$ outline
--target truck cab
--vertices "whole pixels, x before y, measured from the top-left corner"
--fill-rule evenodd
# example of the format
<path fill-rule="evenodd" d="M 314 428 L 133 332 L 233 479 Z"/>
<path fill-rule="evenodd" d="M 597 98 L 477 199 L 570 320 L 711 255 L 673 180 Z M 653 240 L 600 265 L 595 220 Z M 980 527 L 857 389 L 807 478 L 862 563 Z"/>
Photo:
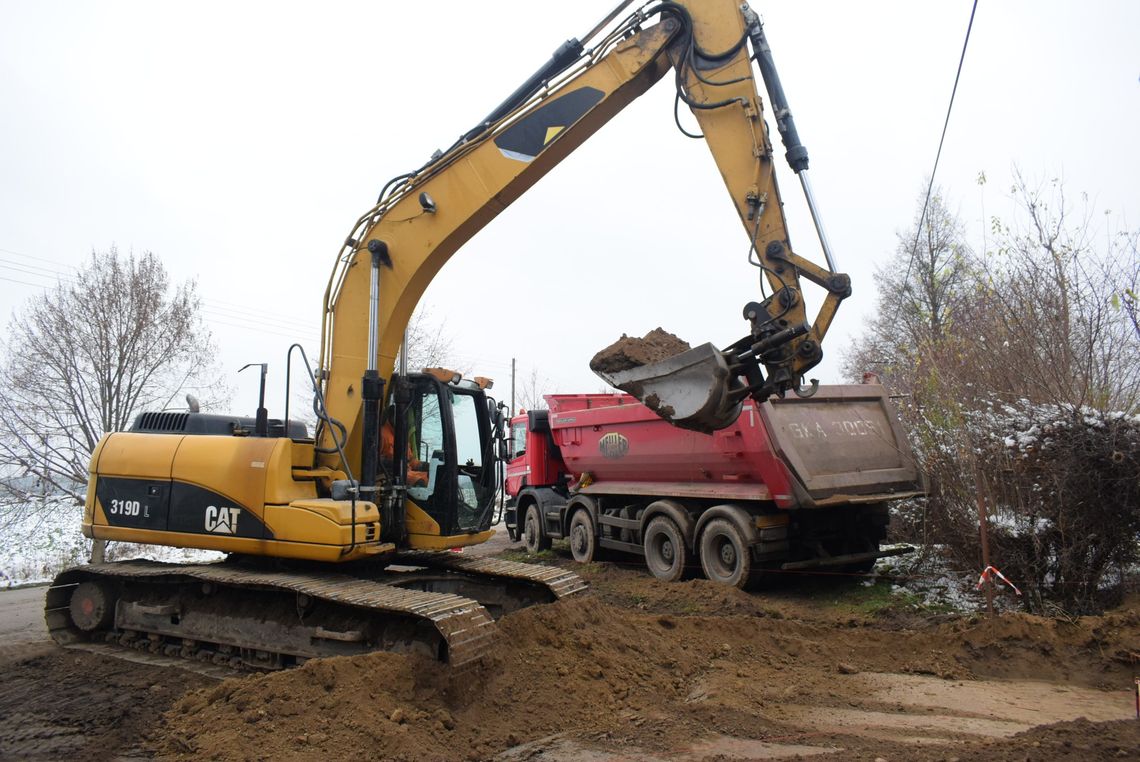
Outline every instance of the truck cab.
<path fill-rule="evenodd" d="M 569 482 L 571 478 L 561 457 L 561 453 L 551 434 L 548 410 L 533 410 L 521 412 L 510 420 L 509 453 L 505 471 L 505 488 L 507 495 L 504 518 L 511 541 L 526 540 L 527 547 L 533 552 L 549 548 L 553 537 L 560 537 L 561 509 L 569 498 Z M 535 505 L 535 512 L 528 535 L 526 507 Z M 530 496 L 520 516 L 519 507 L 519 495 L 525 492 Z"/>

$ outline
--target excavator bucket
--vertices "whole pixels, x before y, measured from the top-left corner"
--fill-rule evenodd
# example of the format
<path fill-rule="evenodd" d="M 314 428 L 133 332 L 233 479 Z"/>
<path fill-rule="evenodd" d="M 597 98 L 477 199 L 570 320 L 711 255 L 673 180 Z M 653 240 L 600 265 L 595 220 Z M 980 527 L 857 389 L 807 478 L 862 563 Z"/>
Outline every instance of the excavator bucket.
<path fill-rule="evenodd" d="M 611 385 L 634 396 L 664 419 L 678 427 L 707 433 L 730 426 L 740 414 L 741 404 L 730 395 L 733 380 L 723 355 L 713 344 L 707 343 L 661 361 L 625 370 L 613 372 L 595 371 L 597 375 Z"/>

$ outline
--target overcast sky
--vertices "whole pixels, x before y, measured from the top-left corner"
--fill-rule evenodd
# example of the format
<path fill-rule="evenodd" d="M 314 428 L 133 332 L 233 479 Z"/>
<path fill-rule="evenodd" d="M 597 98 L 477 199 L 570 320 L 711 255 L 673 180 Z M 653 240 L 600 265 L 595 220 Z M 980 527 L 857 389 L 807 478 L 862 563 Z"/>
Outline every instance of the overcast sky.
<path fill-rule="evenodd" d="M 614 4 L 606 1 L 288 3 L 0 2 L 0 312 L 6 319 L 30 296 L 81 264 L 92 248 L 154 251 L 177 279 L 196 278 L 224 371 L 233 378 L 235 413 L 256 407 L 255 375 L 233 376 L 245 362 L 270 362 L 270 385 L 283 385 L 285 350 L 296 339 L 316 355 L 321 299 L 340 242 L 389 177 L 418 166 L 489 112 L 567 38 L 584 35 Z M 746 264 L 747 240 L 704 144 L 681 136 L 672 123 L 673 86 L 666 80 L 629 108 L 473 239 L 443 270 L 423 299 L 453 337 L 457 363 L 497 381 L 495 391 L 507 398 L 512 357 L 525 377 L 536 368 L 550 392 L 598 391 L 604 386 L 586 367 L 591 355 L 624 332 L 640 335 L 659 325 L 694 343 L 729 344 L 747 331 L 739 309 L 759 296 L 755 270 Z M 854 288 L 825 344 L 821 381 L 839 381 L 839 356 L 874 308 L 874 271 L 896 248 L 896 232 L 909 226 L 931 168 L 970 12 L 971 0 L 868 2 L 798 0 L 752 4 L 761 14 L 802 137 L 811 154 L 813 185 L 840 269 L 851 274 Z M 1129 0 L 983 0 L 979 6 L 937 180 L 980 248 L 984 217 L 1010 214 L 1008 190 L 1013 165 L 1041 182 L 1060 176 L 1075 202 L 1085 192 L 1094 225 L 1134 228 L 1140 215 L 1140 44 L 1140 3 Z M 777 168 L 798 253 L 822 261 L 793 175 L 781 158 Z"/>

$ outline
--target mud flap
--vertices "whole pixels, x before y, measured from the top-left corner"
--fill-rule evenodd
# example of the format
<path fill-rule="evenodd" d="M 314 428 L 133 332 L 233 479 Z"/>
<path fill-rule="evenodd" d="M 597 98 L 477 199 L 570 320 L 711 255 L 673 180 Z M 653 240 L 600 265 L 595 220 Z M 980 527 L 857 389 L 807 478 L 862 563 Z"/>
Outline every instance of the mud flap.
<path fill-rule="evenodd" d="M 707 343 L 662 361 L 622 371 L 610 373 L 595 371 L 605 382 L 634 396 L 661 417 L 678 427 L 706 433 L 725 428 L 735 422 L 741 411 L 740 395 L 731 395 L 734 379 L 731 375 L 723 355 L 713 344 Z"/>

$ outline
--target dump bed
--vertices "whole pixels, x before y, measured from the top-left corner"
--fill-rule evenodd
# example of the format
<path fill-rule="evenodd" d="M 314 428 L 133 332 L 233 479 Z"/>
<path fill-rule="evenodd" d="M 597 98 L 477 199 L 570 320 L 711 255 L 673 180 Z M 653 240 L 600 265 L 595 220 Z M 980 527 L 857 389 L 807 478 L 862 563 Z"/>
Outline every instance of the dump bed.
<path fill-rule="evenodd" d="M 876 385 L 821 386 L 812 398 L 788 397 L 759 404 L 748 400 L 735 424 L 708 435 L 674 427 L 626 394 L 547 395 L 551 433 L 569 471 L 577 478 L 589 474 L 587 491 L 769 500 L 784 508 L 877 500 L 922 491 L 921 478 L 902 429 L 883 387 Z"/>

